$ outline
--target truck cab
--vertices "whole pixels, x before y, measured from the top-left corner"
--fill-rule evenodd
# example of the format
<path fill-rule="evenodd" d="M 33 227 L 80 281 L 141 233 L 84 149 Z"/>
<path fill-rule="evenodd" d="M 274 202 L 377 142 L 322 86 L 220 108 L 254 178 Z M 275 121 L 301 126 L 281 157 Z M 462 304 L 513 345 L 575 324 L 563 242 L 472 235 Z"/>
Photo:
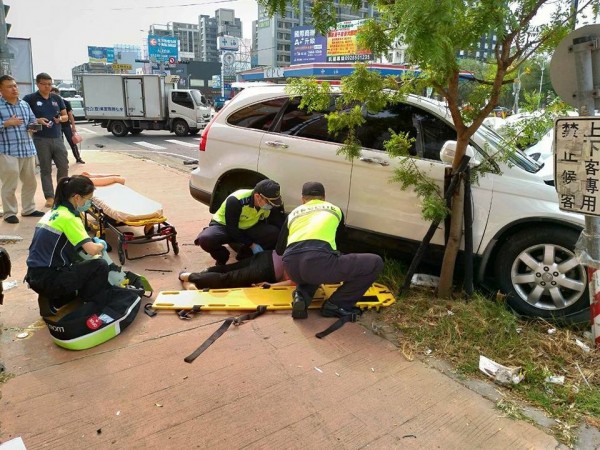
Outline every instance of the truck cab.
<path fill-rule="evenodd" d="M 211 109 L 205 97 L 199 90 L 179 89 L 173 89 L 169 91 L 168 100 L 169 117 L 171 121 L 171 130 L 178 136 L 184 136 L 189 133 L 194 134 L 198 133 L 206 124 L 210 119 L 211 113 Z"/>

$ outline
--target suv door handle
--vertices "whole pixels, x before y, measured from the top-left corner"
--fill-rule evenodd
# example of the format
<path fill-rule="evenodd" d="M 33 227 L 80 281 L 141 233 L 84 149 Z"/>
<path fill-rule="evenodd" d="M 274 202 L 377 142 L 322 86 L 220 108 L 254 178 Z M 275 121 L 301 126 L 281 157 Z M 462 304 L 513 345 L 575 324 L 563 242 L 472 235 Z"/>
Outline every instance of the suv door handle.
<path fill-rule="evenodd" d="M 271 147 L 286 148 L 288 148 L 288 145 L 280 141 L 265 141 L 265 144 Z"/>
<path fill-rule="evenodd" d="M 177 111 L 173 110 L 172 110 L 169 112 L 173 112 L 173 113 Z"/>
<path fill-rule="evenodd" d="M 370 163 L 374 163 L 378 164 L 382 166 L 387 166 L 390 164 L 387 161 L 379 158 L 361 157 L 360 156 L 359 160 L 365 162 Z"/>

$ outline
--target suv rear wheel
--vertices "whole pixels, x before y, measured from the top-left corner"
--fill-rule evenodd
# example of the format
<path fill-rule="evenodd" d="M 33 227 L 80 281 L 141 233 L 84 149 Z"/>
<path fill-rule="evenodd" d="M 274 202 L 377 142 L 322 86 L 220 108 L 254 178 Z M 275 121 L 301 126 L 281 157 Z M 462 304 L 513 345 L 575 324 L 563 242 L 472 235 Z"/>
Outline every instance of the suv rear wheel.
<path fill-rule="evenodd" d="M 506 293 L 508 305 L 519 314 L 531 317 L 552 318 L 561 318 L 585 308 L 589 303 L 586 269 L 579 264 L 573 250 L 579 235 L 578 231 L 557 227 L 542 227 L 534 231 L 528 230 L 519 232 L 508 238 L 499 251 L 497 259 L 497 276 L 502 291 Z"/>

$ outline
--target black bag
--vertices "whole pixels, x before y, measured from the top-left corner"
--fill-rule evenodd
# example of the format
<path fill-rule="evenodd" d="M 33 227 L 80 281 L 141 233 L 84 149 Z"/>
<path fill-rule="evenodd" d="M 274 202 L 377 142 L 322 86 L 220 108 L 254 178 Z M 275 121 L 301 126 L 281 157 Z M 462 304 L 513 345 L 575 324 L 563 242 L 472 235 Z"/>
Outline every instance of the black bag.
<path fill-rule="evenodd" d="M 110 300 L 101 311 L 96 311 L 97 305 L 91 302 L 83 303 L 78 297 L 51 315 L 43 317 L 55 344 L 61 347 L 72 350 L 81 350 L 93 347 L 103 343 L 117 336 L 135 319 L 140 307 L 143 290 L 134 288 L 113 287 L 108 292 Z"/>

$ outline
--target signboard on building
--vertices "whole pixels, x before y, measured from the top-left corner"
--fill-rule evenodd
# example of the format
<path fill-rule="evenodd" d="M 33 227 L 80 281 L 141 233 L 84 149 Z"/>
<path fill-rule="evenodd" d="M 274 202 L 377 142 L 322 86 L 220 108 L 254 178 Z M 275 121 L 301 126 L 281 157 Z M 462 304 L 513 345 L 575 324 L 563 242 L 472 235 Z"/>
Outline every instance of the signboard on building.
<path fill-rule="evenodd" d="M 365 20 L 354 20 L 337 23 L 335 30 L 329 31 L 327 37 L 327 62 L 351 62 L 358 61 L 373 60 L 373 56 L 370 50 L 358 47 L 357 37 L 358 31 L 361 25 L 365 23 Z"/>
<path fill-rule="evenodd" d="M 88 53 L 89 63 L 112 64 L 114 61 L 114 47 L 104 47 L 88 46 Z"/>
<path fill-rule="evenodd" d="M 113 70 L 116 71 L 127 71 L 132 70 L 132 65 L 130 64 L 117 64 L 113 63 L 112 66 Z"/>
<path fill-rule="evenodd" d="M 238 52 L 240 43 L 240 38 L 232 36 L 217 36 L 217 50 L 222 51 L 231 51 Z"/>
<path fill-rule="evenodd" d="M 328 32 L 327 37 L 317 33 L 313 27 L 305 26 L 292 28 L 291 65 L 297 64 L 325 62 L 349 62 L 373 60 L 373 55 L 369 50 L 359 48 L 357 41 L 357 36 L 359 28 L 366 21 L 362 20 L 354 20 L 337 23 L 336 28 Z"/>
<path fill-rule="evenodd" d="M 291 62 L 291 64 L 298 64 L 320 62 L 326 62 L 327 38 L 317 33 L 314 27 L 306 26 L 292 28 Z"/>
<path fill-rule="evenodd" d="M 176 62 L 179 58 L 178 41 L 178 37 L 168 36 L 148 35 L 148 53 L 149 59 L 158 62 L 168 62 L 169 58 L 174 58 Z"/>
<path fill-rule="evenodd" d="M 555 138 L 555 184 L 559 197 L 559 206 L 561 210 L 582 213 L 586 215 L 600 216 L 600 117 L 579 117 L 560 118 L 556 120 L 554 132 Z"/>

